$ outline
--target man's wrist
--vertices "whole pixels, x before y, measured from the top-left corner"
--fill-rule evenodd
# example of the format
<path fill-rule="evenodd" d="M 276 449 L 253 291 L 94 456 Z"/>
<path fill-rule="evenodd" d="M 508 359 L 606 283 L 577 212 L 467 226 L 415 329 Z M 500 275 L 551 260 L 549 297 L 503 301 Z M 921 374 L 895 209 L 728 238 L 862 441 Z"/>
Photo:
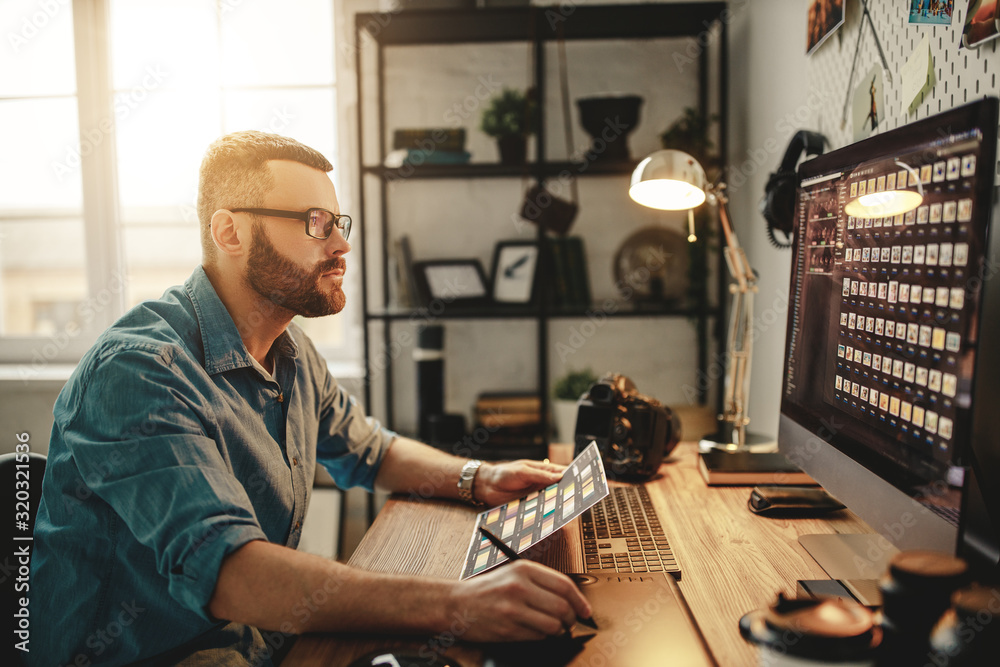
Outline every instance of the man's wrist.
<path fill-rule="evenodd" d="M 475 493 L 478 474 L 483 464 L 481 460 L 471 459 L 463 465 L 457 485 L 459 499 L 469 504 L 478 506 L 484 504 L 477 500 Z"/>

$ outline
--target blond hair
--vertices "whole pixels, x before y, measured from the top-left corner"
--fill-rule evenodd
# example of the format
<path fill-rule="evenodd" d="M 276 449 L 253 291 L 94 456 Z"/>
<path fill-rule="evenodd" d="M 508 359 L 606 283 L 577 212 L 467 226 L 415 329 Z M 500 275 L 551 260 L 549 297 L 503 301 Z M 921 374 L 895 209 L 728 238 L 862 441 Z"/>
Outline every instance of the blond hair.
<path fill-rule="evenodd" d="M 333 170 L 332 165 L 321 153 L 288 137 L 256 131 L 240 131 L 220 137 L 209 146 L 200 168 L 197 204 L 204 264 L 209 265 L 214 262 L 216 251 L 211 234 L 211 219 L 216 210 L 240 207 L 262 207 L 266 196 L 274 186 L 274 181 L 266 162 L 272 160 L 291 160 L 328 173 Z"/>

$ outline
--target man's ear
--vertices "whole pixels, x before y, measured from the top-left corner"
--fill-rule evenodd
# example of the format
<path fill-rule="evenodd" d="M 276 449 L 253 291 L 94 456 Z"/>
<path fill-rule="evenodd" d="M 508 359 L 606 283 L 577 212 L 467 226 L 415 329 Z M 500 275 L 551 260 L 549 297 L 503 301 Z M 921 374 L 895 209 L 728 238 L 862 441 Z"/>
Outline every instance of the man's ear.
<path fill-rule="evenodd" d="M 231 211 L 224 209 L 219 209 L 212 216 L 210 225 L 213 242 L 220 253 L 231 256 L 237 256 L 243 253 L 248 246 L 250 232 L 249 225 L 242 220 L 238 220 Z"/>

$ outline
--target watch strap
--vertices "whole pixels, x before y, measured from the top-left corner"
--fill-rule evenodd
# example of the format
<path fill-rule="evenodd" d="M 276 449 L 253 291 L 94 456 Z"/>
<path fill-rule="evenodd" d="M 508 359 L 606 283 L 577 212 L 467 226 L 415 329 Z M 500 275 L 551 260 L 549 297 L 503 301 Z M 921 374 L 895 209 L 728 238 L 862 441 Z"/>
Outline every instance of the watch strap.
<path fill-rule="evenodd" d="M 464 464 L 462 468 L 457 486 L 459 499 L 465 502 L 474 505 L 483 505 L 475 497 L 473 491 L 476 476 L 483 462 L 481 460 L 471 459 Z"/>

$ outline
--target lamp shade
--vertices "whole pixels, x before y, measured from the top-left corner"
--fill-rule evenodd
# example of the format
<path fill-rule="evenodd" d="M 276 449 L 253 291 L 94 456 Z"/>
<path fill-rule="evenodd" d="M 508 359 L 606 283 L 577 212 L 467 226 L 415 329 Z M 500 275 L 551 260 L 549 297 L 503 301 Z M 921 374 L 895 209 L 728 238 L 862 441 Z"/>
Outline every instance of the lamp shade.
<path fill-rule="evenodd" d="M 908 190 L 891 190 L 863 195 L 847 203 L 844 209 L 845 213 L 856 218 L 876 218 L 889 217 L 906 213 L 916 208 L 922 203 L 923 197 L 920 192 Z"/>
<path fill-rule="evenodd" d="M 890 217 L 906 213 L 919 207 L 923 200 L 924 192 L 919 175 L 914 168 L 897 159 L 893 161 L 895 166 L 900 167 L 910 174 L 910 183 L 916 185 L 917 190 L 895 189 L 867 193 L 853 199 L 845 205 L 844 212 L 850 216 L 864 219 Z M 899 177 L 897 185 L 905 185 L 905 177 Z"/>
<path fill-rule="evenodd" d="M 706 199 L 706 176 L 703 168 L 695 158 L 683 151 L 668 149 L 655 152 L 642 160 L 632 173 L 629 195 L 634 201 L 647 207 L 665 210 L 683 210 L 692 209 L 702 204 Z"/>

